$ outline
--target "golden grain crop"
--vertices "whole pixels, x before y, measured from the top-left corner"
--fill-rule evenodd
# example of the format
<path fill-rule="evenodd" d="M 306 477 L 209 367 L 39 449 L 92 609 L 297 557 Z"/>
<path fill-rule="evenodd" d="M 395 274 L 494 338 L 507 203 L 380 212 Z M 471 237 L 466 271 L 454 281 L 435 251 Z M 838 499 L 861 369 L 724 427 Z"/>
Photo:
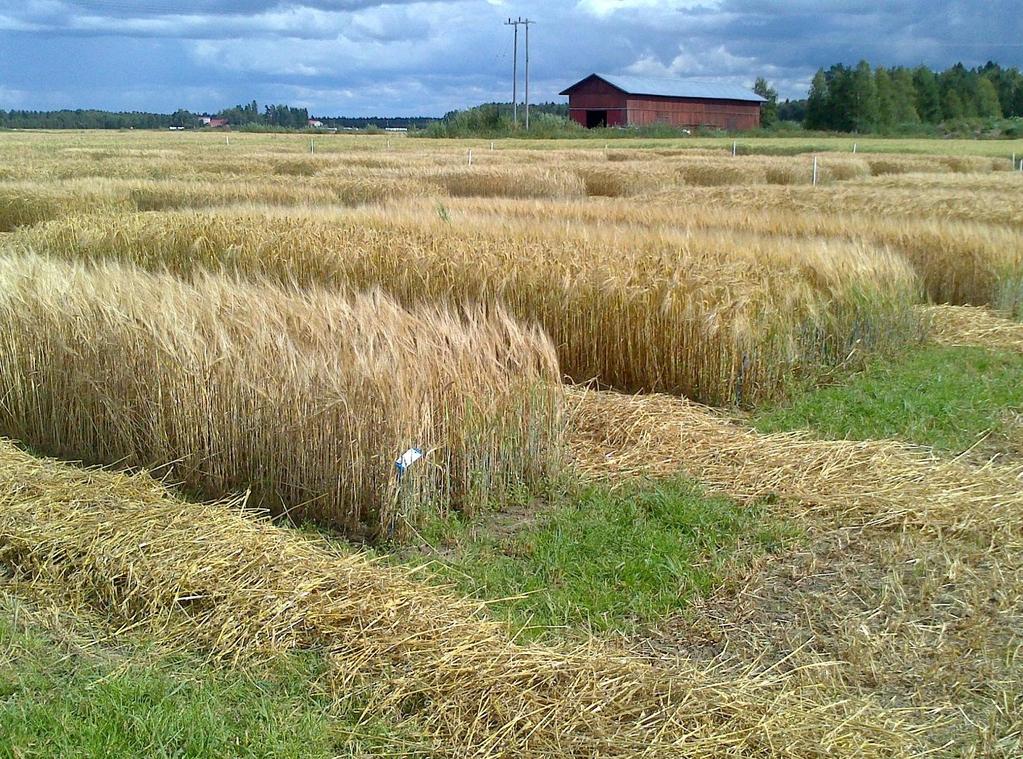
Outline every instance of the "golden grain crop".
<path fill-rule="evenodd" d="M 817 213 L 801 208 L 766 210 L 742 205 L 734 195 L 725 203 L 717 196 L 691 196 L 683 206 L 662 200 L 639 203 L 603 200 L 584 203 L 457 199 L 445 202 L 445 209 L 455 225 L 474 225 L 482 218 L 546 221 L 557 218 L 567 225 L 585 226 L 591 235 L 604 235 L 607 228 L 627 230 L 638 239 L 659 231 L 682 233 L 695 230 L 722 230 L 762 237 L 854 241 L 890 250 L 903 256 L 916 272 L 927 295 L 934 303 L 989 304 L 1006 311 L 1017 311 L 1023 301 L 1023 230 L 994 224 L 926 218 L 894 219 L 862 216 L 846 213 Z M 426 211 L 431 207 L 421 201 L 413 206 Z"/>
<path fill-rule="evenodd" d="M 577 381 L 595 379 L 621 388 L 667 390 L 712 403 L 753 402 L 776 393 L 786 375 L 835 364 L 852 354 L 912 338 L 907 305 L 921 289 L 934 303 L 987 304 L 1013 312 L 1023 300 L 1023 253 L 1016 177 L 999 157 L 818 152 L 821 186 L 810 187 L 813 145 L 762 143 L 784 155 L 739 155 L 675 142 L 602 149 L 591 143 L 567 149 L 565 143 L 459 142 L 382 138 L 184 135 L 91 135 L 81 138 L 17 134 L 0 144 L 0 154 L 19 154 L 0 182 L 0 229 L 37 225 L 7 238 L 6 247 L 65 257 L 115 257 L 185 273 L 213 267 L 289 281 L 383 287 L 404 302 L 505 302 L 518 319 L 539 323 L 555 340 L 564 371 Z M 209 214 L 148 214 L 178 209 L 210 210 Z M 381 209 L 353 215 L 343 209 L 353 205 Z"/>
<path fill-rule="evenodd" d="M 725 231 L 658 231 L 637 236 L 632 229 L 572 229 L 554 222 L 542 224 L 480 219 L 470 224 L 452 223 L 434 208 L 401 213 L 393 207 L 340 214 L 247 212 L 143 214 L 71 219 L 42 225 L 9 241 L 9 247 L 70 259 L 103 260 L 113 258 L 182 275 L 220 268 L 251 277 L 362 288 L 380 287 L 404 303 L 504 303 L 519 320 L 541 325 L 553 339 L 564 372 L 576 381 L 596 380 L 621 388 L 671 391 L 710 403 L 751 403 L 778 392 L 794 371 L 809 372 L 844 361 L 851 353 L 913 339 L 916 322 L 911 306 L 919 297 L 910 267 L 891 253 L 857 242 L 765 238 Z"/>
<path fill-rule="evenodd" d="M 552 346 L 537 330 L 517 325 L 497 307 L 458 311 L 426 306 L 408 310 L 379 293 L 350 296 L 315 288 L 302 290 L 245 283 L 202 273 L 187 283 L 168 275 L 148 274 L 110 263 L 96 267 L 30 258 L 0 258 L 0 432 L 55 455 L 88 462 L 157 468 L 190 491 L 213 497 L 248 489 L 261 507 L 376 537 L 402 537 L 429 509 L 442 512 L 452 508 L 468 512 L 514 487 L 538 487 L 558 468 L 560 439 L 558 372 Z M 420 448 L 426 456 L 398 478 L 395 461 L 408 449 Z"/>

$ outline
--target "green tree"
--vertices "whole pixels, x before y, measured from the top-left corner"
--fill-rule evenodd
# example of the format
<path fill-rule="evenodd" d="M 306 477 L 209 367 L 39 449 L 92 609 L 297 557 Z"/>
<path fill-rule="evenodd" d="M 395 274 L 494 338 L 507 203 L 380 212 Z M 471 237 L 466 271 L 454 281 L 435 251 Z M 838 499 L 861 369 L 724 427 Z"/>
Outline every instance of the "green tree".
<path fill-rule="evenodd" d="M 1023 76 L 1017 68 L 1005 69 L 990 61 L 981 69 L 982 75 L 990 79 L 996 88 L 1002 114 L 1006 117 L 1023 116 Z"/>
<path fill-rule="evenodd" d="M 916 124 L 920 122 L 920 117 L 916 109 L 917 96 L 912 73 L 908 68 L 900 67 L 892 70 L 891 74 L 893 105 L 893 123 L 897 125 Z"/>
<path fill-rule="evenodd" d="M 823 69 L 819 69 L 813 78 L 808 94 L 806 106 L 806 114 L 804 124 L 806 128 L 822 130 L 830 128 L 829 109 L 829 89 L 827 79 Z"/>
<path fill-rule="evenodd" d="M 977 108 L 979 116 L 998 119 L 1002 118 L 1002 111 L 995 86 L 989 78 L 985 76 L 979 76 L 977 86 Z"/>
<path fill-rule="evenodd" d="M 861 60 L 851 74 L 850 101 L 851 107 L 850 116 L 854 129 L 859 132 L 869 132 L 874 130 L 878 121 L 878 99 L 874 76 L 870 65 L 866 60 Z"/>
<path fill-rule="evenodd" d="M 197 121 L 194 115 L 186 109 L 180 109 L 171 115 L 170 120 L 170 126 L 179 127 L 191 128 L 196 126 Z"/>
<path fill-rule="evenodd" d="M 766 102 L 762 104 L 761 111 L 761 125 L 768 128 L 778 122 L 778 94 L 776 90 L 770 86 L 764 77 L 757 77 L 753 88 L 753 92 L 765 98 Z"/>
<path fill-rule="evenodd" d="M 779 121 L 797 122 L 801 123 L 805 121 L 807 110 L 807 99 L 791 100 L 787 99 L 778 105 L 778 115 Z"/>
<path fill-rule="evenodd" d="M 851 132 L 856 128 L 854 119 L 856 109 L 853 88 L 853 71 L 841 64 L 835 64 L 826 73 L 828 84 L 827 119 L 830 128 L 838 131 Z"/>
<path fill-rule="evenodd" d="M 964 108 L 963 103 L 956 89 L 950 87 L 945 93 L 942 99 L 942 113 L 945 120 L 952 120 L 964 117 Z"/>
<path fill-rule="evenodd" d="M 942 72 L 938 77 L 941 93 L 943 114 L 946 119 L 966 117 L 974 117 L 978 115 L 976 86 L 978 77 L 972 72 L 968 71 L 962 63 L 958 63 Z M 950 114 L 950 109 L 955 110 L 956 103 L 959 107 L 954 116 Z M 955 93 L 955 98 L 951 97 L 949 93 Z"/>
<path fill-rule="evenodd" d="M 892 127 L 896 122 L 895 92 L 893 83 L 889 73 L 884 67 L 878 67 L 875 72 L 874 77 L 877 107 L 877 126 L 886 129 Z"/>
<path fill-rule="evenodd" d="M 916 109 L 921 120 L 928 123 L 937 123 L 942 120 L 943 112 L 940 90 L 938 84 L 937 78 L 933 71 L 926 67 L 920 66 L 913 71 L 913 79 L 917 96 Z"/>

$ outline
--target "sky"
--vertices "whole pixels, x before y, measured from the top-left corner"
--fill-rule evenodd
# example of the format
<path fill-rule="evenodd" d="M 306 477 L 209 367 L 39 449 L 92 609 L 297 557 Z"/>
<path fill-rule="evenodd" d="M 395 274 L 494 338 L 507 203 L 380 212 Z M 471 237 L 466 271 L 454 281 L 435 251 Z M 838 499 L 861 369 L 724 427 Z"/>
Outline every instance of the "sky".
<path fill-rule="evenodd" d="M 445 2 L 399 0 L 0 0 L 0 109 L 94 108 L 167 112 L 183 108 L 202 113 L 253 100 L 308 107 L 314 115 L 435 115 L 489 101 L 511 99 L 513 35 L 505 20 L 524 16 L 536 22 L 530 29 L 531 101 L 565 101 L 556 93 L 590 73 L 717 78 L 750 87 L 757 76 L 765 76 L 785 98 L 804 97 L 815 69 L 839 62 L 853 64 L 864 58 L 876 65 L 927 65 L 941 69 L 960 61 L 971 67 L 991 60 L 1023 68 L 1023 2 L 1019 0 L 819 0 L 547 0 L 452 0 Z"/>

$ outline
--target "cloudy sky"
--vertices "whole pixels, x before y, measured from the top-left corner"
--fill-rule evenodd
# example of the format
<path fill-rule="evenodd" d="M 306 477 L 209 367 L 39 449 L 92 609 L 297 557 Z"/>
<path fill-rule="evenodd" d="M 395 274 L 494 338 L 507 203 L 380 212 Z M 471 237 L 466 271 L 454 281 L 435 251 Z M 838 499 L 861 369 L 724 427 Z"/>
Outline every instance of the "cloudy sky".
<path fill-rule="evenodd" d="M 252 100 L 305 106 L 318 115 L 433 115 L 488 100 L 511 100 L 512 31 L 502 24 L 509 15 L 537 20 L 531 31 L 532 101 L 556 99 L 559 90 L 590 72 L 717 77 L 749 85 L 757 75 L 766 76 L 785 97 L 803 97 L 814 69 L 834 62 L 947 66 L 961 60 L 971 66 L 990 60 L 1023 68 L 1023 7 L 1020 0 L 789 0 L 451 0 L 447 2 L 389 0 L 0 0 L 0 108 L 52 109 L 66 107 L 169 111 L 182 107 L 201 112 Z"/>

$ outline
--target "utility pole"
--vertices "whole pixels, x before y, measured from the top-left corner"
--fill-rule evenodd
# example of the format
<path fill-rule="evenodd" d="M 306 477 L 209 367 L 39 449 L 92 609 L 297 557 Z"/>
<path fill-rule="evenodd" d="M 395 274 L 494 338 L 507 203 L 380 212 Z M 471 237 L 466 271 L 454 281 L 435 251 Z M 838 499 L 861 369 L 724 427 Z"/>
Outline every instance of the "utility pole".
<path fill-rule="evenodd" d="M 537 22 L 519 17 L 514 21 L 509 17 L 505 24 L 514 27 L 513 77 L 513 123 L 517 128 L 518 122 L 517 113 L 518 109 L 517 88 L 517 65 L 518 43 L 518 25 L 525 25 L 525 128 L 529 129 L 529 25 Z"/>
<path fill-rule="evenodd" d="M 530 123 L 529 115 L 529 27 L 532 22 L 527 19 L 524 21 L 525 27 L 525 127 L 528 132 Z"/>
<path fill-rule="evenodd" d="M 515 127 L 517 127 L 517 63 L 518 41 L 518 21 L 512 21 L 510 16 L 504 25 L 513 26 L 514 30 L 513 67 L 513 122 Z"/>

